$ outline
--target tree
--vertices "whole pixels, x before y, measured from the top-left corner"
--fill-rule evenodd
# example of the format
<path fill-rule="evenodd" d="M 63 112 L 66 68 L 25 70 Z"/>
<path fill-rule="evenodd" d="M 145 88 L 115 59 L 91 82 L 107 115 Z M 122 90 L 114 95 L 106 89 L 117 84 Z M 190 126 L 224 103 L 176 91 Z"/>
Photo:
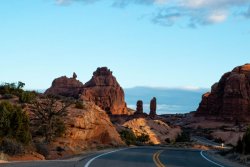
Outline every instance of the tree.
<path fill-rule="evenodd" d="M 34 102 L 31 108 L 31 112 L 33 113 L 32 121 L 36 127 L 36 133 L 45 137 L 45 142 L 50 143 L 52 139 L 59 136 L 63 134 L 65 130 L 65 125 L 63 121 L 63 117 L 67 115 L 67 109 L 71 104 L 70 102 L 66 102 L 58 100 L 52 97 L 45 97 L 47 98 L 37 100 Z"/>
<path fill-rule="evenodd" d="M 17 89 L 23 89 L 23 88 L 25 85 L 25 83 L 24 83 L 20 81 L 19 80 L 17 87 Z"/>

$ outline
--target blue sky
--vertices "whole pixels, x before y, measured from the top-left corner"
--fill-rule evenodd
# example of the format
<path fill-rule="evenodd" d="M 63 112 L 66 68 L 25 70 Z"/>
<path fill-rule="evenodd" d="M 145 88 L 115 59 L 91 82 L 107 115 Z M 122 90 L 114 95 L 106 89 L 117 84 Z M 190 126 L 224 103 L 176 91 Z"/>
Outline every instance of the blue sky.
<path fill-rule="evenodd" d="M 0 53 L 1 59 L 0 82 L 24 81 L 27 89 L 41 89 L 48 88 L 54 78 L 64 75 L 71 76 L 74 71 L 78 74 L 78 79 L 85 83 L 90 79 L 94 70 L 100 66 L 107 66 L 112 70 L 122 87 L 146 86 L 157 87 L 183 87 L 194 88 L 198 87 L 207 88 L 220 79 L 221 75 L 236 66 L 249 63 L 250 57 L 250 0 L 244 0 L 126 0 L 25 0 L 2 0 L 0 7 Z"/>

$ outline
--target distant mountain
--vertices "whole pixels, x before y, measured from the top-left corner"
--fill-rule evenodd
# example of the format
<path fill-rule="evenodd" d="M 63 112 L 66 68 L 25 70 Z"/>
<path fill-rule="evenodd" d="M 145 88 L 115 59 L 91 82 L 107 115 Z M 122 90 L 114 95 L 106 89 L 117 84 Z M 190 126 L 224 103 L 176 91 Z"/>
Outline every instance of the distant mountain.
<path fill-rule="evenodd" d="M 125 93 L 125 97 L 128 107 L 135 109 L 137 100 L 143 100 L 144 106 L 144 110 L 145 112 L 149 112 L 149 104 L 152 97 L 156 97 L 157 99 L 157 112 L 158 114 L 179 113 L 185 113 L 196 110 L 198 107 L 201 100 L 203 94 L 209 91 L 209 89 L 197 89 L 167 88 L 163 88 L 141 87 L 135 87 L 133 88 L 128 88 L 124 89 Z"/>

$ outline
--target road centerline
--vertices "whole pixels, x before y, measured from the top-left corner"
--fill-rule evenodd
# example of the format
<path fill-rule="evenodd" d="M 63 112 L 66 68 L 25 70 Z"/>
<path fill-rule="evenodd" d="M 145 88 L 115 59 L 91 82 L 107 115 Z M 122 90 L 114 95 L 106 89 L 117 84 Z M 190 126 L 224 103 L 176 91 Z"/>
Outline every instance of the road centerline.
<path fill-rule="evenodd" d="M 159 158 L 160 154 L 165 150 L 161 150 L 157 151 L 157 152 L 153 154 L 153 160 L 156 166 L 159 167 L 165 167 L 165 166 L 160 160 Z"/>

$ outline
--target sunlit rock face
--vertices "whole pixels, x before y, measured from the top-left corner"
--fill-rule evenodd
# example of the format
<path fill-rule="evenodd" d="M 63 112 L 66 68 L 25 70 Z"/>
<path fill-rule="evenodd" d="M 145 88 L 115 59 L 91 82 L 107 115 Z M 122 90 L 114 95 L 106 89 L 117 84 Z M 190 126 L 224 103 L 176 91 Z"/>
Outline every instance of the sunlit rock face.
<path fill-rule="evenodd" d="M 114 76 L 113 76 L 111 71 L 106 67 L 102 67 L 100 68 L 96 68 L 98 69 L 94 72 L 92 77 L 90 81 L 89 81 L 85 84 L 81 94 L 81 99 L 88 101 L 93 101 L 96 105 L 100 107 L 108 113 L 113 115 L 117 115 L 128 114 L 127 108 L 126 105 L 124 98 L 124 93 L 123 89 L 122 89 Z"/>
<path fill-rule="evenodd" d="M 142 117 L 138 118 L 131 119 L 123 123 L 122 126 L 123 127 L 126 129 L 130 129 L 136 136 L 141 136 L 139 135 L 145 134 L 149 135 L 149 140 L 154 144 L 162 144 L 166 143 L 166 141 L 167 137 L 170 141 L 175 140 L 179 133 L 180 134 L 181 133 L 181 129 L 178 127 L 170 127 L 169 125 L 162 121 L 157 119 L 145 118 L 140 118 Z"/>
<path fill-rule="evenodd" d="M 226 73 L 221 77 L 220 81 L 212 86 L 211 91 L 203 95 L 202 100 L 197 110 L 196 115 L 217 116 L 220 118 L 223 118 L 231 120 L 240 120 L 238 121 L 250 120 L 250 64 L 246 64 L 235 68 L 230 72 Z"/>
<path fill-rule="evenodd" d="M 93 76 L 90 81 L 83 85 L 81 82 L 76 79 L 77 75 L 74 73 L 71 79 L 65 76 L 58 78 L 53 81 L 52 86 L 44 93 L 47 95 L 59 95 L 69 97 L 79 98 L 83 100 L 94 102 L 98 106 L 109 114 L 118 115 L 129 114 L 124 98 L 124 92 L 110 70 L 106 67 L 101 67 L 96 70 L 93 74 Z"/>
<path fill-rule="evenodd" d="M 80 147 L 87 148 L 91 146 L 92 145 L 111 145 L 115 146 L 122 145 L 124 144 L 114 126 L 111 122 L 109 116 L 99 107 L 90 102 L 90 103 L 85 102 L 84 105 L 84 109 L 69 108 L 68 115 L 66 120 L 67 132 L 65 136 L 67 140 L 71 141 L 71 145 L 73 145 L 76 147 Z"/>
<path fill-rule="evenodd" d="M 48 89 L 45 92 L 46 95 L 59 95 L 69 97 L 75 97 L 75 98 L 79 97 L 79 95 L 83 87 L 83 84 L 75 78 L 77 78 L 77 76 L 74 72 L 72 78 L 69 78 L 65 76 L 60 77 L 56 79 L 52 82 L 52 86 Z"/>

